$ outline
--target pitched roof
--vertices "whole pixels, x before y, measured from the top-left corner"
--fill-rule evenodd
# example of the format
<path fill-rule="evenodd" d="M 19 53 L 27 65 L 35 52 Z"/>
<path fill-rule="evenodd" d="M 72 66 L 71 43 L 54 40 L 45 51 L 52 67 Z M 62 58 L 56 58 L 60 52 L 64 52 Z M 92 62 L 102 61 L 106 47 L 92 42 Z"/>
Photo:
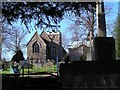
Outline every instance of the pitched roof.
<path fill-rule="evenodd" d="M 31 41 L 32 39 L 35 35 L 35 34 L 39 33 L 36 31 L 32 37 L 26 45 L 27 47 L 28 45 Z"/>
<path fill-rule="evenodd" d="M 76 47 L 70 47 L 67 49 L 76 49 L 82 47 L 82 46 L 90 48 L 90 47 L 84 44 L 82 44 Z"/>
<path fill-rule="evenodd" d="M 42 31 L 41 35 L 40 35 L 43 39 L 47 41 L 51 41 L 51 39 L 48 34 L 44 31 Z"/>
<path fill-rule="evenodd" d="M 44 31 L 43 30 L 40 36 L 46 44 L 47 42 L 45 41 L 49 41 L 50 43 L 51 39 L 48 34 Z M 28 45 L 31 41 L 33 38 L 38 32 L 36 31 L 32 37 L 26 45 L 27 47 Z"/>

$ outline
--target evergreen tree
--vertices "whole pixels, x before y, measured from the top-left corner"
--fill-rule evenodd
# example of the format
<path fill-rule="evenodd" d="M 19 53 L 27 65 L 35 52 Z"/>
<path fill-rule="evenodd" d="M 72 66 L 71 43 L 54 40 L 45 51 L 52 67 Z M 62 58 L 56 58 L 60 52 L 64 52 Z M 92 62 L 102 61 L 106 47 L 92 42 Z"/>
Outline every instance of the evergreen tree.
<path fill-rule="evenodd" d="M 120 15 L 118 15 L 115 27 L 114 32 L 115 30 L 115 40 L 116 52 L 116 57 L 119 58 L 120 58 Z"/>
<path fill-rule="evenodd" d="M 32 20 L 36 20 L 36 25 L 40 27 L 44 26 L 49 27 L 56 27 L 56 23 L 57 25 L 64 17 L 64 15 L 68 15 L 68 16 L 74 13 L 77 16 L 79 16 L 84 9 L 89 10 L 88 6 L 90 5 L 95 8 L 96 4 L 95 2 L 2 2 L 2 14 L 3 18 L 2 18 L 4 23 L 8 23 L 8 24 L 12 25 L 13 22 L 17 22 L 17 20 L 19 20 L 26 25 L 27 28 L 28 26 L 28 25 Z"/>

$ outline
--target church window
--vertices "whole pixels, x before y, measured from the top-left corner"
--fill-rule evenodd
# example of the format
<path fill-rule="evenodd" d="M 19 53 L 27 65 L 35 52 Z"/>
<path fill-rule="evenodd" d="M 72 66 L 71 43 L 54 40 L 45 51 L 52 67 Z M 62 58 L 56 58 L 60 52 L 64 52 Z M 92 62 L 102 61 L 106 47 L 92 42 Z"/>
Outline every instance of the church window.
<path fill-rule="evenodd" d="M 35 53 L 39 53 L 40 47 L 38 42 L 35 42 L 32 47 L 32 52 Z"/>

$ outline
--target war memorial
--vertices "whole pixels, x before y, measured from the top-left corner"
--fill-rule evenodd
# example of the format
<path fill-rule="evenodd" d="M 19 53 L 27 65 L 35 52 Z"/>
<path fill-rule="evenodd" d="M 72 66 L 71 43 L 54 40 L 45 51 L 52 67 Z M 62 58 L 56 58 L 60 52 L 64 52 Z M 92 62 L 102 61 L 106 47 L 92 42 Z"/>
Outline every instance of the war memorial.
<path fill-rule="evenodd" d="M 97 21 L 97 29 L 98 27 L 97 33 L 97 37 L 95 37 L 93 41 L 94 57 L 92 61 L 79 61 L 69 62 L 69 59 L 68 62 L 60 64 L 59 71 L 57 76 L 53 75 L 46 77 L 37 78 L 23 77 L 17 78 L 19 77 L 11 78 L 3 78 L 2 81 L 2 90 L 44 90 L 86 90 L 120 90 L 120 61 L 115 59 L 115 41 L 113 37 L 107 37 L 106 34 L 106 25 L 105 18 L 104 7 L 103 2 L 98 2 L 96 3 Z"/>

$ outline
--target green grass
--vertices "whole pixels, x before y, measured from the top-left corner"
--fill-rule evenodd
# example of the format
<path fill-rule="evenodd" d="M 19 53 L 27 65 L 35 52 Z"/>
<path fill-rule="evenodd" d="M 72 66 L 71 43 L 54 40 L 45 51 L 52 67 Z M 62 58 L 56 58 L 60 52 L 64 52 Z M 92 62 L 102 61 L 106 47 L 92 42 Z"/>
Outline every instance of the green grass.
<path fill-rule="evenodd" d="M 42 72 L 46 72 L 51 73 L 52 72 L 56 72 L 56 65 L 53 65 L 55 66 L 50 68 L 46 67 L 37 68 L 33 67 L 32 69 L 29 69 L 29 72 L 32 73 Z M 5 70 L 7 71 L 0 71 L 0 74 L 11 74 L 10 71 L 10 69 Z M 24 69 L 24 73 L 27 74 L 28 73 L 28 69 Z M 22 73 L 22 70 L 19 72 Z"/>
<path fill-rule="evenodd" d="M 0 74 L 10 74 L 10 70 L 8 69 L 4 71 L 0 71 Z"/>
<path fill-rule="evenodd" d="M 54 68 L 34 68 L 29 71 L 31 72 L 56 72 L 56 69 Z"/>

